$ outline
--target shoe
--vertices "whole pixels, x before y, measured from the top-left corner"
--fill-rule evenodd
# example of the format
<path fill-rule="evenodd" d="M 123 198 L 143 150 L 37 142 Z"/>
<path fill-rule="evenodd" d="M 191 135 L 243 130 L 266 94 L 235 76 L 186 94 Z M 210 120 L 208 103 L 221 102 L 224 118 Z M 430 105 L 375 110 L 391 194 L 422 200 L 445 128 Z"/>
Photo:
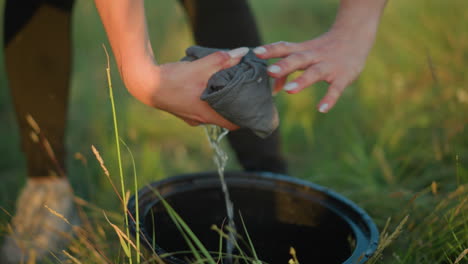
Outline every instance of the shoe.
<path fill-rule="evenodd" d="M 17 202 L 16 213 L 12 220 L 11 227 L 11 233 L 6 237 L 3 245 L 0 251 L 0 263 L 4 264 L 23 263 L 35 263 L 35 261 L 48 260 L 56 260 L 54 256 L 56 254 L 61 255 L 62 250 L 65 249 L 73 236 L 73 226 L 79 224 L 79 220 L 74 201 L 74 195 L 71 186 L 66 178 L 50 177 L 38 177 L 36 178 L 28 178 L 26 186 L 22 191 Z"/>

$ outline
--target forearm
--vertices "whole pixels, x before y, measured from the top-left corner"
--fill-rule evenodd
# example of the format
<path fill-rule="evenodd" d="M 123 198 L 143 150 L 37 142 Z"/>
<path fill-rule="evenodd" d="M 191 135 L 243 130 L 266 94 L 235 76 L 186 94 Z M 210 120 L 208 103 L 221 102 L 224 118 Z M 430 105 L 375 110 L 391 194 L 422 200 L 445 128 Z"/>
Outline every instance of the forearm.
<path fill-rule="evenodd" d="M 94 0 L 106 32 L 110 43 L 118 66 L 121 77 L 130 93 L 145 104 L 152 105 L 160 82 L 159 68 L 156 64 L 151 46 L 147 29 L 144 4 L 144 0 Z"/>
<path fill-rule="evenodd" d="M 143 61 L 154 61 L 153 52 L 151 46 L 147 29 L 144 5 L 144 0 L 95 0 L 95 3 L 106 31 L 109 40 L 120 70 L 134 66 Z"/>
<path fill-rule="evenodd" d="M 341 35 L 345 36 L 349 34 L 357 35 L 362 38 L 368 39 L 371 46 L 375 37 L 382 13 L 387 1 L 388 0 L 341 0 L 339 8 L 335 22 L 332 27 L 332 30 L 338 31 Z"/>

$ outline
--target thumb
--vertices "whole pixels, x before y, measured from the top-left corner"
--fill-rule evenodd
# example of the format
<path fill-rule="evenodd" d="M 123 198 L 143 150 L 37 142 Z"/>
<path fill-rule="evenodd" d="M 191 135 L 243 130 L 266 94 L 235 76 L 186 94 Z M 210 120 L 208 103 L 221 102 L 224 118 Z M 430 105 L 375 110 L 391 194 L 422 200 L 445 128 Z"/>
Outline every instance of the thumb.
<path fill-rule="evenodd" d="M 200 69 L 204 69 L 204 72 L 210 76 L 219 71 L 225 69 L 232 67 L 239 63 L 241 61 L 242 57 L 246 55 L 250 50 L 246 47 L 242 47 L 228 51 L 219 51 L 192 62 L 194 66 Z"/>

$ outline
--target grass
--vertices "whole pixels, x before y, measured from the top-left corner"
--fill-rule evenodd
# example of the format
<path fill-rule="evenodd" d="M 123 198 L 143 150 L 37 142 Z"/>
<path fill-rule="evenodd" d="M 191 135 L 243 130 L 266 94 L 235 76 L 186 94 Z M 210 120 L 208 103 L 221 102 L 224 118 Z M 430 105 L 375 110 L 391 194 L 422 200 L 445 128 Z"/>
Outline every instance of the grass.
<path fill-rule="evenodd" d="M 284 152 L 290 163 L 291 175 L 327 186 L 347 196 L 365 209 L 382 229 L 390 216 L 389 230 L 394 230 L 405 216 L 409 217 L 399 236 L 383 252 L 377 263 L 464 263 L 468 259 L 466 255 L 468 231 L 466 209 L 468 173 L 468 80 L 468 33 L 465 28 L 468 23 L 465 13 L 468 3 L 462 0 L 443 1 L 433 0 L 391 0 L 388 4 L 374 49 L 360 78 L 346 92 L 333 111 L 325 115 L 315 112 L 315 105 L 326 89 L 321 83 L 296 95 L 279 94 L 276 98 L 281 117 Z M 112 112 L 109 105 L 106 74 L 106 58 L 101 46 L 108 43 L 92 2 L 81 0 L 76 3 L 74 22 L 74 67 L 69 115 L 67 145 L 69 153 L 67 160 L 68 174 L 87 216 L 79 237 L 67 252 L 81 263 L 127 263 L 118 237 L 103 215 L 103 209 L 111 222 L 119 226 L 124 221 L 119 200 L 90 150 L 93 144 L 101 152 L 113 181 L 120 182 L 115 143 Z M 150 109 L 131 98 L 118 79 L 115 64 L 111 62 L 115 100 L 118 110 L 119 135 L 132 151 L 140 185 L 175 174 L 198 171 L 213 170 L 211 152 L 201 128 L 191 128 L 167 114 Z M 281 40 L 298 41 L 308 39 L 323 32 L 333 19 L 336 1 L 278 0 L 251 1 L 266 43 Z M 24 182 L 25 166 L 19 147 L 18 134 L 3 65 L 0 65 L 0 174 L 3 183 L 0 188 L 0 206 L 13 213 L 15 197 Z M 149 24 L 157 58 L 162 62 L 177 61 L 192 42 L 183 12 L 174 1 L 147 1 Z M 121 195 L 124 200 L 128 190 L 134 190 L 133 168 L 130 153 L 121 152 L 125 191 Z M 0 214 L 0 230 L 4 232 L 10 217 L 6 214 Z M 238 169 L 232 158 L 227 169 Z"/>

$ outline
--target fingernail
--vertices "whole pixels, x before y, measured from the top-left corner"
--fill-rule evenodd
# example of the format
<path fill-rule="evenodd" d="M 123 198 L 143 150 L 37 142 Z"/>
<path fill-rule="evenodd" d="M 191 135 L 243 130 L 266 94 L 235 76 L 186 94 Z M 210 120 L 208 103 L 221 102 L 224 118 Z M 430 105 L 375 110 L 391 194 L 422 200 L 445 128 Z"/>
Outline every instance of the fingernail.
<path fill-rule="evenodd" d="M 282 44 L 286 46 L 290 46 L 293 44 L 291 42 L 283 41 L 280 41 L 273 43 L 270 45 L 275 45 Z"/>
<path fill-rule="evenodd" d="M 281 72 L 281 67 L 280 67 L 276 65 L 272 65 L 270 66 L 269 66 L 267 70 L 272 73 L 277 73 Z"/>
<path fill-rule="evenodd" d="M 262 54 L 266 53 L 266 49 L 263 47 L 258 47 L 254 49 L 253 48 L 253 52 L 256 54 Z"/>
<path fill-rule="evenodd" d="M 325 112 L 328 108 L 328 103 L 326 103 L 322 104 L 319 108 L 319 112 L 324 113 L 325 113 Z"/>
<path fill-rule="evenodd" d="M 298 84 L 296 82 L 292 82 L 290 83 L 289 83 L 284 86 L 284 90 L 287 91 L 291 91 L 298 87 Z"/>
<path fill-rule="evenodd" d="M 250 50 L 246 47 L 242 47 L 240 48 L 234 49 L 229 51 L 228 54 L 229 54 L 231 58 L 237 58 L 245 56 L 248 52 Z"/>

